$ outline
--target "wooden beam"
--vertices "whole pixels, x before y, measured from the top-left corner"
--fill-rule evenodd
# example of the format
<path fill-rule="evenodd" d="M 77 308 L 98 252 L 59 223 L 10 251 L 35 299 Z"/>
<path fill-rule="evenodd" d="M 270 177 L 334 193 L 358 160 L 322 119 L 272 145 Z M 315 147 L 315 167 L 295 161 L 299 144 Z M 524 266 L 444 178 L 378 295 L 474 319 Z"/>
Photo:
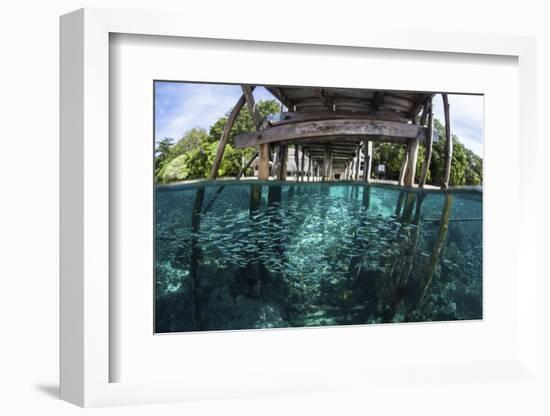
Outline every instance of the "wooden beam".
<path fill-rule="evenodd" d="M 261 126 L 261 116 L 257 110 L 253 94 L 252 95 L 253 86 L 245 85 L 240 85 L 246 100 L 247 106 L 255 124 L 256 130 L 259 130 Z"/>
<path fill-rule="evenodd" d="M 427 136 L 425 144 L 426 149 L 424 162 L 421 177 L 419 183 L 419 187 L 423 188 L 425 186 L 430 165 L 431 161 L 432 154 L 433 148 L 433 129 L 434 127 L 432 101 L 429 105 L 428 120 L 428 127 Z"/>
<path fill-rule="evenodd" d="M 246 102 L 246 98 L 244 94 L 239 98 L 236 104 L 231 111 L 225 124 L 218 145 L 212 168 L 208 179 L 215 179 L 218 175 L 218 171 L 221 164 L 222 159 L 230 132 L 241 110 Z"/>
<path fill-rule="evenodd" d="M 294 109 L 294 103 L 286 96 L 281 88 L 277 87 L 272 87 L 270 86 L 265 88 L 280 101 L 288 110 L 293 111 Z"/>
<path fill-rule="evenodd" d="M 269 129 L 250 133 L 241 133 L 235 139 L 236 148 L 254 146 L 265 143 L 284 142 L 290 142 L 294 143 L 311 140 L 316 141 L 338 137 L 340 141 L 364 139 L 370 136 L 377 136 L 377 140 L 381 141 L 408 142 L 408 139 L 417 138 L 424 141 L 426 134 L 426 129 L 418 125 L 390 121 L 357 119 L 347 119 L 345 120 L 329 120 L 304 122 L 286 125 L 275 126 Z"/>
<path fill-rule="evenodd" d="M 449 187 L 451 166 L 453 147 L 453 141 L 451 131 L 450 114 L 449 103 L 447 94 L 442 94 L 444 111 L 445 119 L 445 134 L 446 138 L 445 145 L 445 166 L 443 180 L 442 184 L 442 188 L 445 189 Z"/>

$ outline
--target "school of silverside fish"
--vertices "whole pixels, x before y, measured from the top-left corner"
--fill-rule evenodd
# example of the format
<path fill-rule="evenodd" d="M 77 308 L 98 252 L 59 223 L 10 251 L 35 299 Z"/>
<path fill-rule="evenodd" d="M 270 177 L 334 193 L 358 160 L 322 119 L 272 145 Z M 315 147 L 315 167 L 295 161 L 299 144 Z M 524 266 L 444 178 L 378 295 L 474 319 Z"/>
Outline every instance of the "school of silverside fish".
<path fill-rule="evenodd" d="M 155 320 L 156 332 L 170 332 L 247 329 L 408 322 L 482 319 L 482 194 L 478 191 L 423 192 L 354 183 L 325 183 L 223 182 L 156 188 L 155 242 Z"/>

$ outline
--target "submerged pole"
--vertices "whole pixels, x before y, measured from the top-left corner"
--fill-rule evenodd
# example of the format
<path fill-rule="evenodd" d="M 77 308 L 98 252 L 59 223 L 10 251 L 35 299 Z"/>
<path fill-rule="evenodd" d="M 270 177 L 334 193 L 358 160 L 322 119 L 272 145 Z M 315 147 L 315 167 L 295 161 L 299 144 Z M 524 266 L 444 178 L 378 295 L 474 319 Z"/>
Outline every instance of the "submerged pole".
<path fill-rule="evenodd" d="M 452 195 L 446 192 L 444 205 L 442 211 L 437 239 L 434 245 L 430 258 L 426 273 L 421 279 L 420 284 L 420 291 L 416 301 L 412 306 L 409 312 L 409 314 L 415 310 L 422 302 L 426 294 L 435 273 L 435 270 L 439 262 L 439 258 L 445 241 L 448 230 L 449 221 L 451 213 L 452 201 Z"/>
<path fill-rule="evenodd" d="M 191 228 L 191 253 L 189 273 L 193 303 L 192 315 L 192 319 L 196 329 L 201 329 L 201 319 L 200 296 L 199 289 L 200 285 L 198 279 L 198 269 L 201 252 L 198 241 L 198 235 L 200 228 L 201 213 L 205 191 L 205 187 L 199 187 L 196 191 L 195 199 L 192 211 Z"/>

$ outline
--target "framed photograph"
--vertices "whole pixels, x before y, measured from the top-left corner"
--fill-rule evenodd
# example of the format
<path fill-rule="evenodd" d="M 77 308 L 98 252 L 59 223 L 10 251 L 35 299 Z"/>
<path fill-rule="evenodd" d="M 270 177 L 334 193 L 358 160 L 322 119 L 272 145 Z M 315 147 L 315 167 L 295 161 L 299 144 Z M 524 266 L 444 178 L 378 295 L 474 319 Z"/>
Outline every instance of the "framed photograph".
<path fill-rule="evenodd" d="M 301 39 L 269 30 L 241 37 L 222 26 L 207 32 L 191 24 L 182 29 L 178 16 L 172 14 L 83 9 L 61 17 L 61 398 L 81 406 L 96 406 L 369 389 L 381 389 L 398 379 L 401 385 L 457 381 L 480 385 L 485 381 L 536 382 L 535 217 L 527 212 L 533 186 L 525 172 L 532 165 L 534 146 L 519 146 L 519 141 L 534 143 L 534 39 L 476 34 L 427 33 L 366 29 L 360 38 L 313 32 Z"/>

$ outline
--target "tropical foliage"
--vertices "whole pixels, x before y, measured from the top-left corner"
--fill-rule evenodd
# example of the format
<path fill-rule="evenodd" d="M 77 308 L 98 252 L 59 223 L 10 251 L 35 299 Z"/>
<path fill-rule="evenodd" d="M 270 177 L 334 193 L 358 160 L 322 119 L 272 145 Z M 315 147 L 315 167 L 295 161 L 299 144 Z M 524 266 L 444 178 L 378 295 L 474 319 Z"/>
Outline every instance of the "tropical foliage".
<path fill-rule="evenodd" d="M 194 128 L 185 133 L 183 137 L 175 143 L 170 138 L 165 138 L 157 142 L 155 162 L 155 178 L 157 183 L 167 183 L 171 182 L 205 178 L 209 175 L 217 149 L 217 145 L 227 120 L 227 116 L 219 119 L 211 126 L 209 132 L 203 129 Z M 238 116 L 233 127 L 230 132 L 223 159 L 219 172 L 219 176 L 236 176 L 240 170 L 243 162 L 249 159 L 256 152 L 253 148 L 239 149 L 234 148 L 234 137 L 243 132 L 250 132 L 255 130 L 254 122 L 247 108 L 243 107 Z M 280 112 L 280 106 L 276 100 L 259 101 L 256 107 L 263 118 Z"/>
<path fill-rule="evenodd" d="M 176 142 L 169 138 L 165 138 L 157 142 L 155 160 L 155 178 L 157 183 L 166 183 L 196 179 L 207 178 L 211 169 L 219 140 L 227 120 L 226 116 L 216 121 L 208 130 L 193 128 L 187 132 Z M 450 186 L 467 185 L 481 185 L 483 178 L 483 160 L 462 144 L 457 136 L 453 134 L 453 151 L 450 180 Z M 255 124 L 246 106 L 242 108 L 230 133 L 218 176 L 236 176 L 245 162 L 251 158 L 256 150 L 252 148 L 238 149 L 234 148 L 234 139 L 237 134 L 244 132 L 251 132 L 255 130 Z M 373 176 L 377 178 L 376 165 L 385 164 L 384 179 L 397 180 L 405 151 L 405 146 L 391 143 L 381 143 L 373 145 Z M 426 182 L 440 185 L 444 173 L 445 155 L 445 128 L 436 118 L 434 124 L 439 140 L 434 142 L 430 168 Z M 256 107 L 263 118 L 276 114 L 281 110 L 277 100 L 259 101 Z M 420 177 L 425 155 L 425 148 L 420 145 L 419 150 L 416 177 Z M 244 174 L 251 175 L 251 169 Z"/>
<path fill-rule="evenodd" d="M 450 177 L 450 186 L 475 185 L 481 185 L 483 177 L 483 160 L 478 156 L 462 144 L 457 136 L 453 134 L 453 150 Z M 385 164 L 385 179 L 398 180 L 401 165 L 405 151 L 405 146 L 396 144 L 384 143 L 380 144 L 375 144 L 373 150 L 373 168 L 380 164 Z M 438 135 L 438 140 L 433 143 L 431 163 L 427 178 L 427 183 L 440 184 L 443 178 L 445 161 L 445 127 L 436 118 L 434 121 L 434 127 Z M 425 148 L 421 145 L 419 148 L 416 178 L 420 177 L 422 170 L 425 157 Z M 376 171 L 372 175 L 377 176 Z"/>

